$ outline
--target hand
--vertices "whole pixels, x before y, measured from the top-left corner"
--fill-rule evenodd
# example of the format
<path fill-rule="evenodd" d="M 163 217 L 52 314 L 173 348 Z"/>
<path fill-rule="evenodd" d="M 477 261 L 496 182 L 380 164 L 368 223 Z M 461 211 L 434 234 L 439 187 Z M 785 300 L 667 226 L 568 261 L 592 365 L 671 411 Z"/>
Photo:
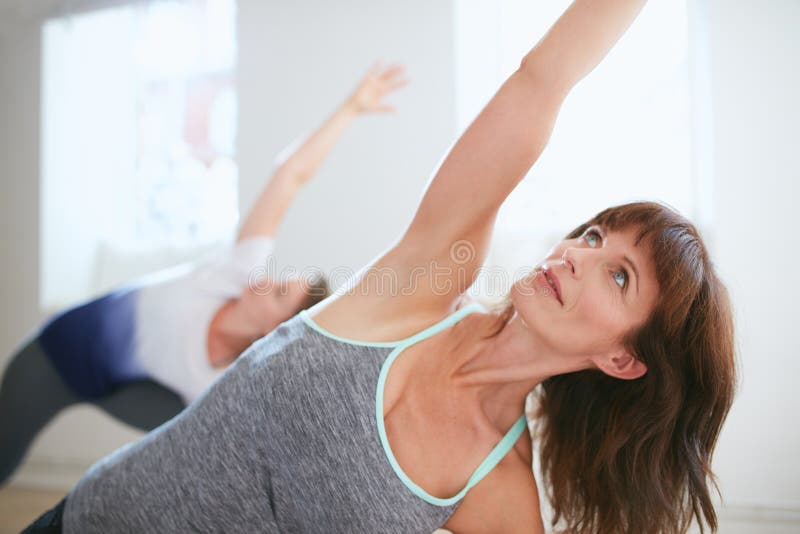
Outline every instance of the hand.
<path fill-rule="evenodd" d="M 395 107 L 382 102 L 385 96 L 407 84 L 408 80 L 404 78 L 405 68 L 401 65 L 396 64 L 385 67 L 378 61 L 367 73 L 348 99 L 347 103 L 353 107 L 357 113 L 383 113 L 395 111 Z"/>

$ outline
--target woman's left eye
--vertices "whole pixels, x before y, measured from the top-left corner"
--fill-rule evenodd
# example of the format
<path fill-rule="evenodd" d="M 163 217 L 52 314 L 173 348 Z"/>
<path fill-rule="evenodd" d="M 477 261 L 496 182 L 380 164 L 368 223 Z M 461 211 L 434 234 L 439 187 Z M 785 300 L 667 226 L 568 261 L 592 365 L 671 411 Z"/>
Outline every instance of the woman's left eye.
<path fill-rule="evenodd" d="M 616 283 L 623 289 L 627 286 L 628 276 L 627 272 L 623 269 L 612 274 Z"/>

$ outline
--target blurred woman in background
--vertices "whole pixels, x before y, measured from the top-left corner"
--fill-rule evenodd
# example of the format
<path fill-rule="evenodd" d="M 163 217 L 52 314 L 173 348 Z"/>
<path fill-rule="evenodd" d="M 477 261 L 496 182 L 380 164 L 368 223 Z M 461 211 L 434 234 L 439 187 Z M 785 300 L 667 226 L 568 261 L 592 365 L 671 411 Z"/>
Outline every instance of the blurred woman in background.
<path fill-rule="evenodd" d="M 180 266 L 143 279 L 125 287 L 61 313 L 46 322 L 11 358 L 0 386 L 0 485 L 10 479 L 38 432 L 64 408 L 82 402 L 91 403 L 118 420 L 147 432 L 175 416 L 217 379 L 245 348 L 286 320 L 329 294 L 324 278 L 310 280 L 299 277 L 280 279 L 270 275 L 266 265 L 280 224 L 300 189 L 309 182 L 350 123 L 361 114 L 392 112 L 384 97 L 405 84 L 402 67 L 374 65 L 353 91 L 313 134 L 292 144 L 277 161 L 274 172 L 241 225 L 234 245 L 220 257 L 204 263 Z"/>

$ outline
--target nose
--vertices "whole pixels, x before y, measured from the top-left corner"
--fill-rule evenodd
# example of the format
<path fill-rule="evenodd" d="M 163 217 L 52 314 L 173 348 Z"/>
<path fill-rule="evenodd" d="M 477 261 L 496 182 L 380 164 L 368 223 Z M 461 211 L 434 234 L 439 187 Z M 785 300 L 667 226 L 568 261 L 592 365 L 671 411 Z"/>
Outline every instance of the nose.
<path fill-rule="evenodd" d="M 582 262 L 581 255 L 575 248 L 567 247 L 562 254 L 561 261 L 571 272 L 574 278 L 578 278 L 581 276 L 583 267 Z"/>
<path fill-rule="evenodd" d="M 561 255 L 561 262 L 571 271 L 573 276 L 577 276 L 577 269 L 575 266 L 575 262 L 572 256 L 573 256 L 572 249 L 567 247 Z"/>

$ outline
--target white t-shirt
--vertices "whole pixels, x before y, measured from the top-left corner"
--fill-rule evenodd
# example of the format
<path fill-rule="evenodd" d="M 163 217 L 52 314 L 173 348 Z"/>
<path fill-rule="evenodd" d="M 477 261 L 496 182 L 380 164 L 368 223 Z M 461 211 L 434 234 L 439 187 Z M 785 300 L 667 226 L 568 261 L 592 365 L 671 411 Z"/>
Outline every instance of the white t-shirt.
<path fill-rule="evenodd" d="M 150 279 L 138 290 L 136 310 L 136 336 L 135 359 L 152 378 L 178 393 L 187 404 L 193 401 L 227 369 L 213 368 L 208 360 L 207 339 L 210 323 L 218 309 L 229 300 L 240 296 L 242 291 L 260 273 L 265 274 L 274 245 L 273 238 L 258 236 L 244 239 L 236 244 L 223 257 L 204 263 L 179 266 Z"/>

